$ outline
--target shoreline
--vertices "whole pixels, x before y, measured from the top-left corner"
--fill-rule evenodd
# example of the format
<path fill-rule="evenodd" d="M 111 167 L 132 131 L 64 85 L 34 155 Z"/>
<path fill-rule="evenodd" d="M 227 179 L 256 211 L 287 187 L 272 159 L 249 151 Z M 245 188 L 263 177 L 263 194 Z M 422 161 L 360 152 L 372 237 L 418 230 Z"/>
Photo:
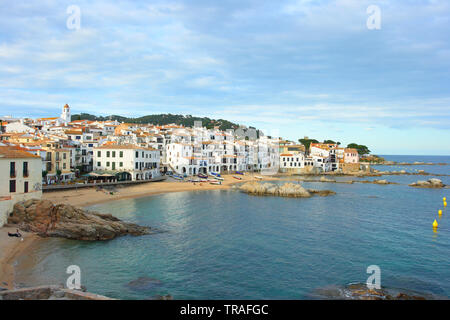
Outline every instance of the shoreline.
<path fill-rule="evenodd" d="M 167 181 L 151 182 L 137 185 L 125 186 L 119 186 L 112 188 L 105 187 L 103 190 L 97 191 L 95 187 L 91 188 L 65 190 L 43 193 L 42 200 L 49 200 L 56 204 L 69 204 L 78 207 L 87 207 L 96 204 L 126 199 L 138 198 L 175 192 L 205 191 L 208 190 L 225 190 L 238 183 L 252 181 L 260 181 L 279 180 L 270 176 L 264 176 L 261 180 L 254 178 L 254 175 L 247 174 L 242 176 L 242 180 L 235 179 L 230 175 L 221 176 L 224 178 L 221 185 L 212 185 L 208 182 L 198 183 L 175 181 Z M 31 246 L 43 240 L 37 234 L 21 231 L 24 241 L 22 241 L 18 238 L 8 236 L 8 232 L 16 232 L 16 226 L 6 225 L 0 228 L 0 288 L 10 289 L 15 289 L 15 263 L 19 258 L 27 253 Z M 114 190 L 112 196 L 109 192 L 110 188 Z"/>
<path fill-rule="evenodd" d="M 212 185 L 208 182 L 197 183 L 177 181 L 164 181 L 152 182 L 136 185 L 128 186 L 106 187 L 101 190 L 93 189 L 96 187 L 90 188 L 65 190 L 48 192 L 43 193 L 42 199 L 51 201 L 55 204 L 68 204 L 81 207 L 86 207 L 111 201 L 139 198 L 161 194 L 177 192 L 203 191 L 210 190 L 224 190 L 228 189 L 234 184 L 251 181 L 267 181 L 280 180 L 280 177 L 266 176 L 262 176 L 264 179 L 256 179 L 253 174 L 247 174 L 242 176 L 242 180 L 234 179 L 232 175 L 223 175 L 224 180 L 221 185 Z M 112 190 L 113 194 L 108 193 Z"/>

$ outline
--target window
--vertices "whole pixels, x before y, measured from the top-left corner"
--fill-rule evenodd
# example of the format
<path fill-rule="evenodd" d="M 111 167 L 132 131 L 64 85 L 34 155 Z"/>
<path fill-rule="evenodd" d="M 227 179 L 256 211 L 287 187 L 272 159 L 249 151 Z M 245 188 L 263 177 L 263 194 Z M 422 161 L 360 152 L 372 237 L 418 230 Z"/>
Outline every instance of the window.
<path fill-rule="evenodd" d="M 10 186 L 9 190 L 11 194 L 12 193 L 16 192 L 16 180 L 10 180 Z"/>
<path fill-rule="evenodd" d="M 110 157 L 110 151 L 107 151 L 107 157 Z"/>
<path fill-rule="evenodd" d="M 15 162 L 10 162 L 10 176 L 11 178 L 15 178 L 16 177 Z"/>
<path fill-rule="evenodd" d="M 120 162 L 119 165 L 119 167 L 123 167 L 123 162 Z"/>
<path fill-rule="evenodd" d="M 101 151 L 98 151 L 97 154 L 98 157 L 101 157 Z"/>
<path fill-rule="evenodd" d="M 63 153 L 63 159 L 65 160 L 67 158 L 67 154 L 65 153 Z"/>
<path fill-rule="evenodd" d="M 97 166 L 100 167 L 101 167 L 101 162 L 97 162 Z"/>
<path fill-rule="evenodd" d="M 63 169 L 66 169 L 66 163 L 63 163 Z"/>
<path fill-rule="evenodd" d="M 110 166 L 110 162 L 106 162 L 106 166 L 109 167 Z"/>
<path fill-rule="evenodd" d="M 115 158 L 116 156 L 116 152 L 114 151 L 112 151 L 112 157 Z"/>
<path fill-rule="evenodd" d="M 28 189 L 29 183 L 30 182 L 26 181 L 24 183 L 24 193 L 28 193 Z"/>
<path fill-rule="evenodd" d="M 119 154 L 119 155 L 122 159 L 123 155 L 123 151 L 120 151 Z"/>
<path fill-rule="evenodd" d="M 135 167 L 135 169 L 138 169 L 138 162 L 136 162 Z"/>
<path fill-rule="evenodd" d="M 139 152 L 137 151 L 135 153 L 137 159 L 139 156 Z"/>
<path fill-rule="evenodd" d="M 115 170 L 116 164 L 115 162 L 112 162 L 112 170 Z"/>
<path fill-rule="evenodd" d="M 29 176 L 28 167 L 28 162 L 23 162 L 23 177 L 27 177 Z"/>

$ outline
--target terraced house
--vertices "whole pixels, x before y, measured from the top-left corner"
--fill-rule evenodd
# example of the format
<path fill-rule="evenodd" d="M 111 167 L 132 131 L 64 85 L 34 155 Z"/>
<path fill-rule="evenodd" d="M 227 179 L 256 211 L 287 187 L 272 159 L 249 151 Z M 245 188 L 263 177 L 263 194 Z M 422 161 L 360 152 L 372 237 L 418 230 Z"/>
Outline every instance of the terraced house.
<path fill-rule="evenodd" d="M 134 181 L 139 180 L 148 180 L 160 176 L 160 153 L 157 149 L 135 146 L 137 145 L 125 144 L 121 145 L 117 144 L 105 144 L 105 145 L 94 148 L 94 168 L 93 175 L 100 175 L 109 176 L 120 181 L 125 181 L 130 180 Z"/>
<path fill-rule="evenodd" d="M 0 146 L 0 174 L 2 178 L 0 182 L 0 228 L 6 222 L 7 216 L 12 210 L 15 203 L 34 198 L 41 198 L 42 194 L 42 187 L 41 183 L 42 177 L 42 161 L 40 157 L 12 146 Z"/>

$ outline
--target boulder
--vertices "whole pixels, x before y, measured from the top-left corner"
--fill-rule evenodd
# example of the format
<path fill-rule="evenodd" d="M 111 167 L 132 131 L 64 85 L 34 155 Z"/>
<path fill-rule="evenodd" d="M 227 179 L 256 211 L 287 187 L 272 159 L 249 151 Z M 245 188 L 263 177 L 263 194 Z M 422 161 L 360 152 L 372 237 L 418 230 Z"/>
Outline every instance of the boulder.
<path fill-rule="evenodd" d="M 381 184 L 385 185 L 390 183 L 386 180 L 374 180 L 374 183 L 377 184 Z"/>
<path fill-rule="evenodd" d="M 433 178 L 426 181 L 420 180 L 414 183 L 410 184 L 409 185 L 409 186 L 423 188 L 441 188 L 445 187 L 445 186 L 440 179 Z"/>
<path fill-rule="evenodd" d="M 8 218 L 8 223 L 12 224 L 16 224 L 18 228 L 24 231 L 36 233 L 43 237 L 58 237 L 70 239 L 85 240 L 109 240 L 122 235 L 143 235 L 158 232 L 152 228 L 139 226 L 135 224 L 124 222 L 110 214 L 103 214 L 84 210 L 70 205 L 62 204 L 54 205 L 50 200 L 43 200 L 34 199 L 23 202 L 15 203 L 12 214 Z"/>
<path fill-rule="evenodd" d="M 286 183 L 280 186 L 272 183 L 260 183 L 252 181 L 246 183 L 238 188 L 243 192 L 254 195 L 268 195 L 284 197 L 300 197 L 304 198 L 311 197 L 314 193 L 323 196 L 334 194 L 336 194 L 332 191 L 326 190 L 315 191 L 317 190 L 308 190 L 303 187 L 299 184 L 291 183 Z"/>

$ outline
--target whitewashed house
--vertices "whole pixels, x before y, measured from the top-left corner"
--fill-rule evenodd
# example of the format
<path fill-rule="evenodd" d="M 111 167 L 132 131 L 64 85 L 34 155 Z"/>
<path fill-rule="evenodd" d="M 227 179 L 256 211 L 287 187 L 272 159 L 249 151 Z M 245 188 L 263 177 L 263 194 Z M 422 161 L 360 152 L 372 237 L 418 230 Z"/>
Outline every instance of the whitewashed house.
<path fill-rule="evenodd" d="M 158 150 L 131 145 L 119 145 L 112 144 L 96 147 L 94 149 L 93 155 L 94 157 L 93 163 L 94 169 L 94 173 L 109 173 L 116 176 L 120 180 L 148 180 L 160 176 L 160 154 Z"/>
<path fill-rule="evenodd" d="M 41 157 L 15 147 L 7 146 L 0 146 L 0 174 L 2 178 L 0 182 L 0 227 L 6 223 L 8 214 L 12 212 L 13 207 L 15 203 L 33 198 L 40 199 L 42 196 L 42 162 Z"/>

